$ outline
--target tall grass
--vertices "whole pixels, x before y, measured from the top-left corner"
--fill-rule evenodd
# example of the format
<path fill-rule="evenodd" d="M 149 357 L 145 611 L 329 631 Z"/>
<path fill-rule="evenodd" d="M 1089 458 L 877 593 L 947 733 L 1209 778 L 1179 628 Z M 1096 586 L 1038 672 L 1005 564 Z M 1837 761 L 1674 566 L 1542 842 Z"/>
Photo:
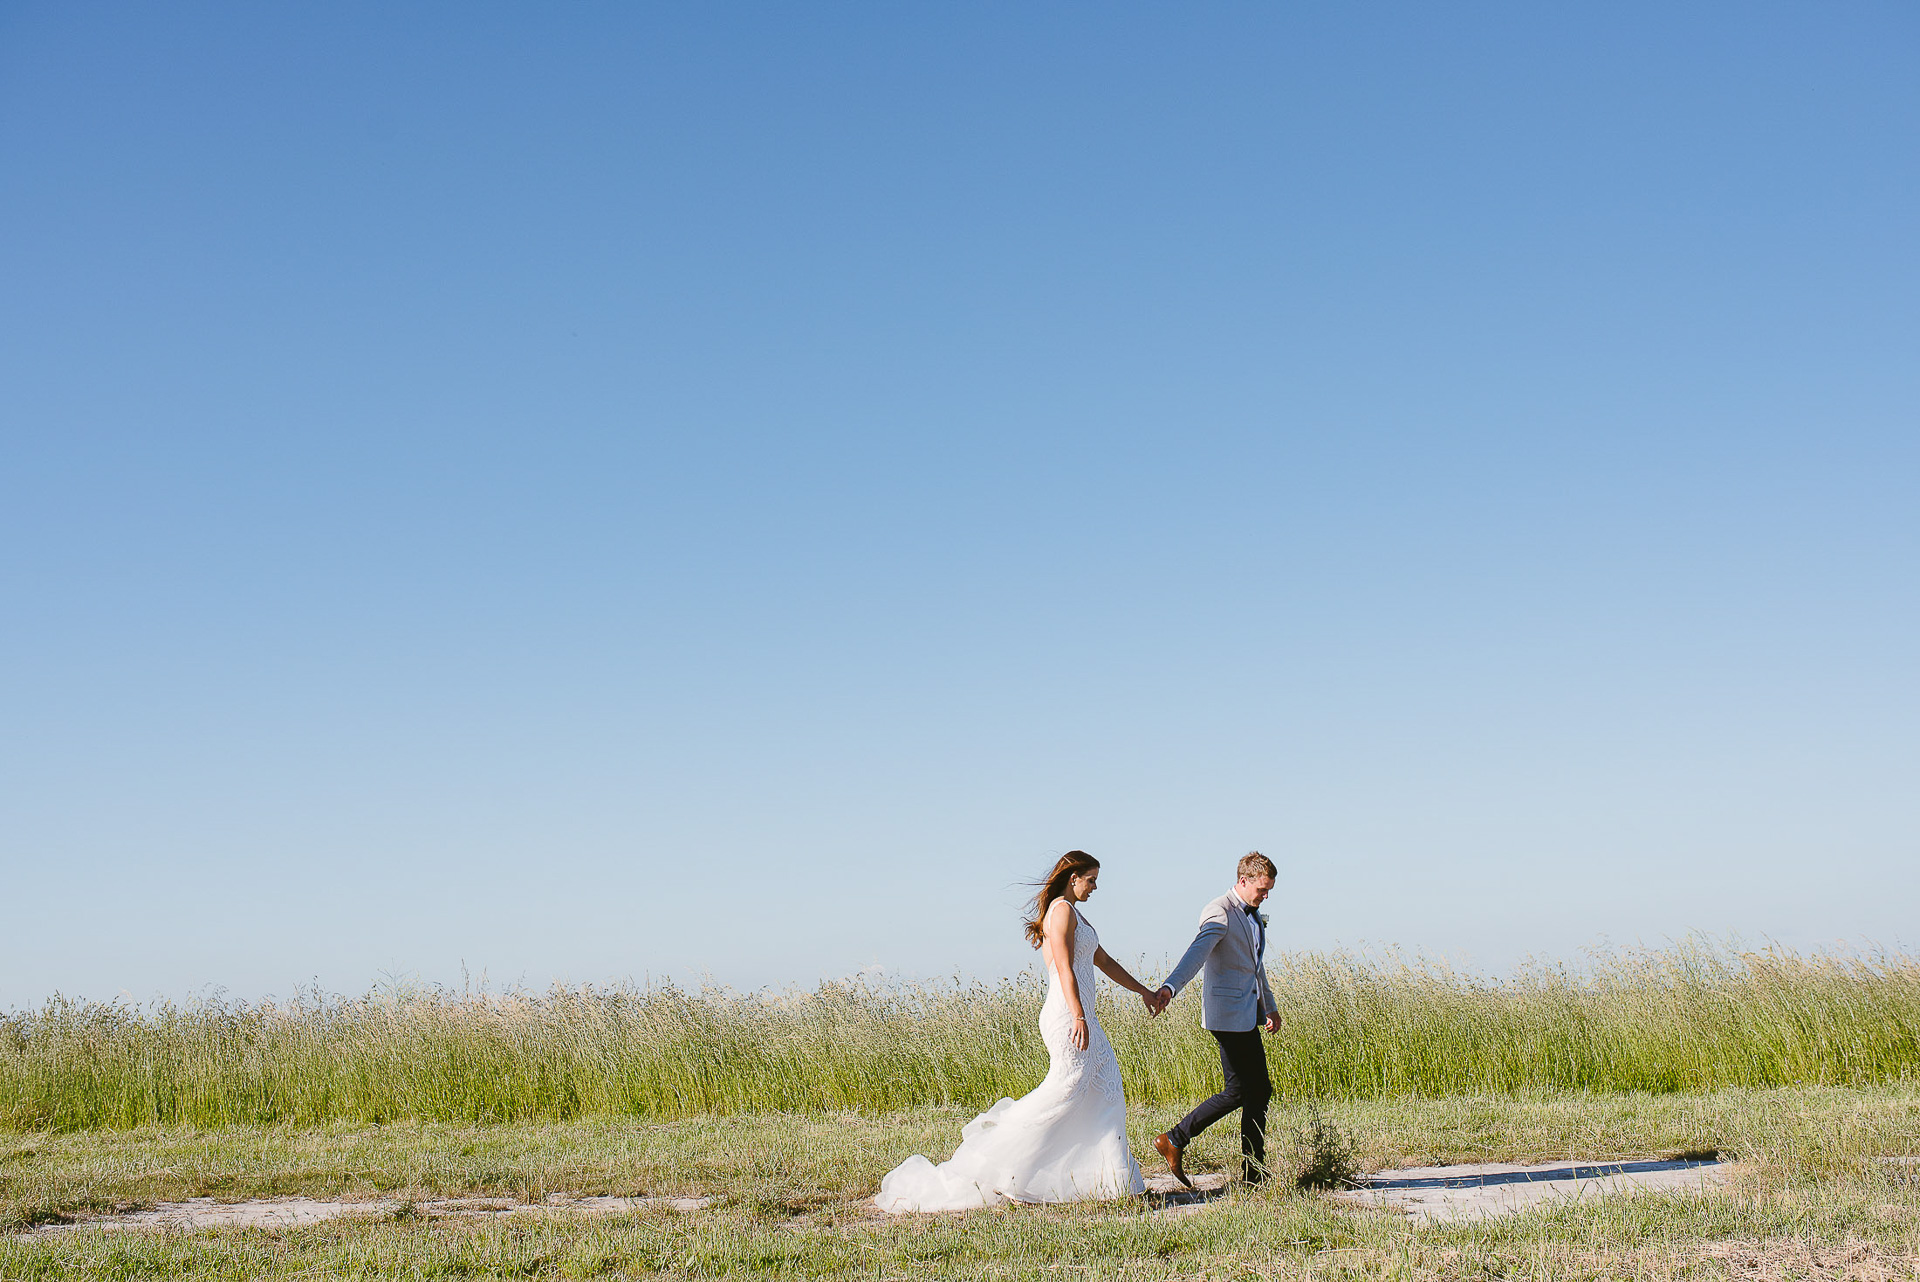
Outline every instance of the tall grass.
<path fill-rule="evenodd" d="M 0 1015 L 0 1125 L 16 1129 L 128 1127 L 145 1123 L 314 1123 L 330 1121 L 563 1119 L 584 1114 L 665 1116 L 771 1110 L 889 1110 L 931 1103 L 984 1104 L 1032 1089 L 1047 1068 L 1035 1021 L 1045 989 L 1031 974 L 991 984 L 825 985 L 810 993 L 761 994 L 624 987 L 476 996 L 443 990 L 257 1004 L 222 1002 L 144 1007 L 53 1000 L 40 1009 Z M 1541 965 L 1499 982 L 1424 960 L 1310 954 L 1282 957 L 1271 975 L 1285 1026 L 1267 1045 L 1280 1094 L 1321 1099 L 1574 1090 L 1672 1091 L 1799 1084 L 1858 1085 L 1908 1077 L 1920 1069 L 1920 961 L 1902 956 L 1747 952 L 1693 944 L 1606 955 L 1579 969 Z M 1133 997 L 1106 989 L 1100 1007 L 1133 1100 L 1166 1103 L 1195 1100 L 1215 1089 L 1218 1061 L 1191 994 L 1151 1022 Z"/>

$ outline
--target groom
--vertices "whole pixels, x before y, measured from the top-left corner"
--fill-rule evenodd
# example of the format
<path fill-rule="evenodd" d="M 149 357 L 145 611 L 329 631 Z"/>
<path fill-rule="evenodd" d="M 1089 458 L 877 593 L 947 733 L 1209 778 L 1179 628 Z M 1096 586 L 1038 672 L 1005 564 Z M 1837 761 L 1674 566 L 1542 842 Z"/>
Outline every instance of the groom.
<path fill-rule="evenodd" d="M 1263 963 L 1267 918 L 1256 911 L 1275 885 L 1276 866 L 1256 850 L 1239 860 L 1234 888 L 1205 906 L 1195 939 L 1153 999 L 1158 1014 L 1198 972 L 1204 971 L 1202 1023 L 1219 1045 L 1224 1077 L 1224 1089 L 1193 1109 L 1170 1130 L 1153 1141 L 1175 1177 L 1192 1188 L 1183 1166 L 1183 1150 L 1205 1129 L 1235 1109 L 1240 1109 L 1244 1179 L 1255 1184 L 1265 1177 L 1265 1131 L 1267 1110 L 1272 1091 L 1260 1027 L 1271 1033 L 1278 1030 L 1279 1017 Z"/>

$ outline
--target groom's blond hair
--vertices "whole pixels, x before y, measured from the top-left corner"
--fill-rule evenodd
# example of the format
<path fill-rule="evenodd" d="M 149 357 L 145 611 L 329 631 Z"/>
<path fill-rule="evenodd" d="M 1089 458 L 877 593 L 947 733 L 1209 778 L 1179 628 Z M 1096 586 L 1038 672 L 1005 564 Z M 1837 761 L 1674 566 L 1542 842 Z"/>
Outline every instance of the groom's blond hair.
<path fill-rule="evenodd" d="M 1239 860 L 1237 867 L 1237 876 L 1239 880 L 1254 880 L 1262 876 L 1277 879 L 1277 869 L 1273 862 L 1258 851 L 1252 851 Z"/>

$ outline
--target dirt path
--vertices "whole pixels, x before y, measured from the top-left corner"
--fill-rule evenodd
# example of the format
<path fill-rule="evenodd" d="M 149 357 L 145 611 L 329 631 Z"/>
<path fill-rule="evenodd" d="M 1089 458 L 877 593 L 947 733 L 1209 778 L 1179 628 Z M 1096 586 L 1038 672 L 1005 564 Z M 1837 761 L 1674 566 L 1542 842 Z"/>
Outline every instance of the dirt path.
<path fill-rule="evenodd" d="M 1369 1175 L 1365 1187 L 1332 1194 L 1337 1199 L 1403 1211 L 1417 1221 L 1440 1223 L 1502 1216 L 1564 1200 L 1626 1192 L 1694 1193 L 1726 1184 L 1732 1165 L 1712 1160 L 1646 1160 L 1602 1163 L 1478 1164 L 1392 1170 Z"/>
<path fill-rule="evenodd" d="M 1334 1199 L 1402 1212 L 1421 1224 L 1505 1216 L 1572 1198 L 1605 1196 L 1622 1192 L 1694 1193 L 1725 1185 L 1732 1166 L 1717 1161 L 1647 1160 L 1602 1163 L 1480 1164 L 1392 1170 L 1369 1174 L 1363 1187 L 1332 1193 Z M 200 1198 L 68 1223 L 37 1225 L 30 1234 L 51 1234 L 84 1229 L 183 1231 L 248 1227 L 285 1228 L 347 1217 L 485 1218 L 521 1214 L 621 1215 L 654 1208 L 695 1213 L 714 1204 L 710 1197 L 553 1197 L 540 1202 L 474 1197 L 414 1201 L 283 1198 L 228 1202 Z M 1226 1175 L 1196 1175 L 1194 1189 L 1183 1188 L 1169 1174 L 1147 1176 L 1151 1214 L 1173 1216 L 1195 1215 L 1230 1191 Z"/>
<path fill-rule="evenodd" d="M 414 1214 L 434 1218 L 480 1218 L 523 1213 L 613 1215 L 660 1207 L 678 1211 L 695 1211 L 711 1205 L 711 1198 L 631 1197 L 587 1197 L 570 1199 L 557 1195 L 539 1204 L 503 1198 L 458 1198 L 403 1202 L 391 1200 L 342 1201 L 287 1197 L 222 1203 L 209 1197 L 159 1204 L 151 1208 L 67 1223 L 39 1225 L 29 1233 L 56 1233 L 84 1228 L 174 1230 L 249 1227 L 288 1227 L 353 1216 L 392 1217 L 411 1207 Z"/>

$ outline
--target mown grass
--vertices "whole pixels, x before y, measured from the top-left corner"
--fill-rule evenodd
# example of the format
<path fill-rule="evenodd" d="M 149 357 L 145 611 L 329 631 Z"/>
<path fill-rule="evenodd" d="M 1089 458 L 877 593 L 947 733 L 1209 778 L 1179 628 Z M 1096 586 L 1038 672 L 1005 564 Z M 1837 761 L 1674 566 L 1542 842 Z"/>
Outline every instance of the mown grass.
<path fill-rule="evenodd" d="M 1487 1224 L 1426 1231 L 1309 1197 L 1237 1196 L 1190 1219 L 1172 1221 L 1138 1212 L 1012 1208 L 953 1219 L 892 1223 L 847 1220 L 799 1225 L 736 1208 L 692 1219 L 655 1211 L 616 1221 L 583 1222 L 519 1217 L 490 1223 L 340 1222 L 281 1232 L 256 1230 L 187 1235 L 79 1233 L 50 1243 L 0 1239 L 0 1277 L 31 1280 L 151 1278 L 262 1280 L 329 1278 L 737 1278 L 1029 1280 L 1052 1279 L 1571 1279 L 1585 1280 L 1710 1278 L 1878 1280 L 1915 1277 L 1911 1240 L 1920 1204 L 1909 1192 L 1836 1187 L 1769 1198 L 1624 1199 L 1577 1202 L 1551 1212 Z"/>
<path fill-rule="evenodd" d="M 866 1203 L 882 1173 L 910 1152 L 946 1153 L 968 1111 L 954 1106 L 896 1114 L 741 1115 L 663 1121 L 607 1118 L 494 1125 L 412 1122 L 376 1127 L 143 1127 L 127 1131 L 0 1133 L 0 1227 L 120 1205 L 194 1196 L 444 1197 L 468 1194 L 537 1197 L 546 1193 L 703 1194 L 717 1199 L 711 1211 L 652 1210 L 613 1219 L 526 1215 L 488 1222 L 412 1219 L 177 1234 L 84 1229 L 52 1235 L 0 1232 L 0 1278 L 588 1277 L 999 1278 L 1605 1278 L 1914 1276 L 1920 1191 L 1890 1177 L 1875 1156 L 1920 1151 L 1920 1090 L 1886 1086 L 1674 1094 L 1550 1095 L 1353 1101 L 1325 1108 L 1370 1166 L 1472 1160 L 1604 1159 L 1721 1146 L 1740 1157 L 1742 1178 L 1725 1194 L 1588 1200 L 1488 1224 L 1420 1228 L 1389 1214 L 1275 1189 L 1240 1190 L 1188 1219 L 1157 1216 L 1139 1202 L 985 1211 L 956 1216 L 882 1217 Z M 1198 1165 L 1230 1165 L 1235 1139 L 1210 1133 L 1195 1146 Z M 1274 1118 L 1279 1130 L 1306 1125 L 1312 1106 L 1288 1100 Z M 1166 1119 L 1135 1110 L 1136 1151 Z"/>
<path fill-rule="evenodd" d="M 863 1222 L 798 1229 L 741 1212 L 722 1212 L 695 1222 L 662 1211 L 615 1222 L 578 1223 L 524 1218 L 486 1224 L 341 1223 L 278 1233 L 259 1231 L 197 1235 L 78 1234 L 56 1245 L 0 1243 L 0 1277 L 38 1279 L 576 1278 L 1057 1279 L 1570 1279 L 1821 1278 L 1870 1280 L 1915 1276 L 1906 1240 L 1920 1211 L 1912 1196 L 1833 1191 L 1734 1206 L 1724 1200 L 1587 1202 L 1513 1221 L 1424 1232 L 1308 1198 L 1237 1198 L 1184 1222 L 1099 1212 L 1010 1209 L 957 1220 L 891 1224 Z"/>
<path fill-rule="evenodd" d="M 1046 1069 L 1035 1025 L 1043 987 L 1032 975 L 987 985 L 872 986 L 830 983 L 810 993 L 756 994 L 659 988 L 567 989 L 492 997 L 439 990 L 259 1004 L 224 1002 L 144 1007 L 62 1001 L 0 1017 L 0 1125 L 21 1129 L 348 1122 L 560 1120 L 586 1116 L 679 1117 L 761 1111 L 887 1111 L 948 1104 L 977 1108 L 1030 1089 Z M 1692 944 L 1599 957 L 1583 968 L 1536 966 L 1500 983 L 1425 961 L 1335 955 L 1283 956 L 1272 973 L 1286 1027 L 1268 1045 L 1279 1094 L 1328 1100 L 1567 1091 L 1673 1092 L 1794 1085 L 1860 1085 L 1908 1079 L 1920 1069 L 1920 962 L 1903 956 L 1743 952 Z M 1190 997 L 1150 1022 L 1135 1000 L 1108 990 L 1101 1006 L 1133 1102 L 1191 1101 L 1212 1091 L 1218 1059 Z"/>

